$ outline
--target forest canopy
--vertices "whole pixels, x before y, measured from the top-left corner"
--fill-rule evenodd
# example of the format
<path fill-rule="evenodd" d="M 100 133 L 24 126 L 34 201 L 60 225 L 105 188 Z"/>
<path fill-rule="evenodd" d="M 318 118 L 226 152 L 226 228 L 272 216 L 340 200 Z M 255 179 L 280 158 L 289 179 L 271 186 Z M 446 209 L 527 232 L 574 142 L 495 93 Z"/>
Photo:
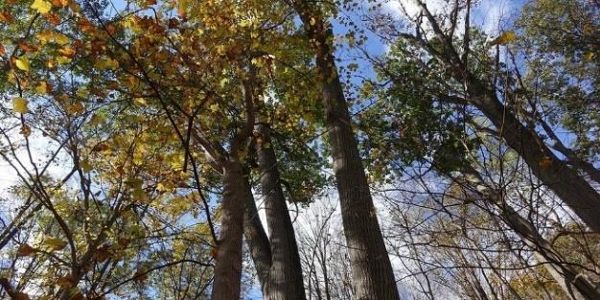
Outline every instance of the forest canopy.
<path fill-rule="evenodd" d="M 594 0 L 87 0 L 0 0 L 0 299 L 274 299 L 374 299 L 600 299 L 600 1 Z"/>

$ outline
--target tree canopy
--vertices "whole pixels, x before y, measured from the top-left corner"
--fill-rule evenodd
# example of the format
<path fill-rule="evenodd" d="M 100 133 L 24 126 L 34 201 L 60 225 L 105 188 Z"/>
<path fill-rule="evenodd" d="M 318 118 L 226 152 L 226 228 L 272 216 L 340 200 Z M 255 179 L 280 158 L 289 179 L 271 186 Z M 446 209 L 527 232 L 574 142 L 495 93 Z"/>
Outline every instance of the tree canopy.
<path fill-rule="evenodd" d="M 508 1 L 510 10 L 500 14 L 503 5 L 494 1 L 451 0 L 329 1 L 283 0 L 0 0 L 0 171 L 0 273 L 0 298 L 15 299 L 470 299 L 600 299 L 600 101 L 600 3 L 595 0 L 542 0 Z"/>

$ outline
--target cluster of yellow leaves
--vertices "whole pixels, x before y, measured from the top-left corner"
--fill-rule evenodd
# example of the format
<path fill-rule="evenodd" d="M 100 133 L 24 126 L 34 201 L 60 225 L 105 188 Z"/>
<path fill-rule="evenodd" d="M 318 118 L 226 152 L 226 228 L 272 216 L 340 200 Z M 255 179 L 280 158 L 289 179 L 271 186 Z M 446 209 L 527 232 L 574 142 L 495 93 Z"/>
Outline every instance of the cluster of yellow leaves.
<path fill-rule="evenodd" d="M 58 7 L 65 7 L 69 5 L 71 1 L 72 0 L 54 0 L 50 1 L 46 0 L 34 0 L 30 7 L 38 13 L 42 14 L 46 14 L 49 13 L 53 6 Z"/>
<path fill-rule="evenodd" d="M 23 114 L 28 112 L 28 100 L 25 99 L 20 97 L 14 97 L 12 101 L 13 106 L 13 110 L 14 112 Z"/>
<path fill-rule="evenodd" d="M 32 3 L 31 8 L 35 10 L 39 13 L 41 14 L 45 14 L 49 12 L 51 10 L 52 6 L 52 5 L 49 1 L 43 0 L 34 0 L 33 5 Z"/>

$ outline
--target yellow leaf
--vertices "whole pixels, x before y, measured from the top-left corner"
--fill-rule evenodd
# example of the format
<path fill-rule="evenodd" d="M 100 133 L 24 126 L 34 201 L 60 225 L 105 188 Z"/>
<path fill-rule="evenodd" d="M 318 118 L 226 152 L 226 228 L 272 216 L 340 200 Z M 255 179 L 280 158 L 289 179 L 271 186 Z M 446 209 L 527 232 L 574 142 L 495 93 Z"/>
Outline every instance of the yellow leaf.
<path fill-rule="evenodd" d="M 17 98 L 13 98 L 12 103 L 13 101 L 13 110 L 18 113 L 22 113 L 23 114 L 28 112 L 28 100 L 25 99 L 20 97 L 15 97 Z"/>
<path fill-rule="evenodd" d="M 147 103 L 145 99 L 143 98 L 134 98 L 134 102 L 139 105 L 143 106 L 147 105 Z"/>
<path fill-rule="evenodd" d="M 71 62 L 71 58 L 69 58 L 64 56 L 60 56 L 56 58 L 56 61 L 60 64 L 67 64 L 67 63 Z"/>
<path fill-rule="evenodd" d="M 42 244 L 47 247 L 54 251 L 58 251 L 63 249 L 66 247 L 67 243 L 67 242 L 62 240 L 58 238 L 47 238 Z"/>
<path fill-rule="evenodd" d="M 517 40 L 517 36 L 515 32 L 511 31 L 506 31 L 508 32 L 505 32 L 501 35 L 495 39 L 491 42 L 490 41 L 490 45 L 502 45 L 506 44 L 511 43 Z"/>
<path fill-rule="evenodd" d="M 49 12 L 51 10 L 52 6 L 50 2 L 43 0 L 34 0 L 33 4 L 31 6 L 32 9 L 37 10 L 37 12 L 41 14 L 45 14 Z"/>
<path fill-rule="evenodd" d="M 24 57 L 23 57 L 15 60 L 15 63 L 18 69 L 25 71 L 29 71 L 30 69 L 30 65 L 28 59 Z"/>

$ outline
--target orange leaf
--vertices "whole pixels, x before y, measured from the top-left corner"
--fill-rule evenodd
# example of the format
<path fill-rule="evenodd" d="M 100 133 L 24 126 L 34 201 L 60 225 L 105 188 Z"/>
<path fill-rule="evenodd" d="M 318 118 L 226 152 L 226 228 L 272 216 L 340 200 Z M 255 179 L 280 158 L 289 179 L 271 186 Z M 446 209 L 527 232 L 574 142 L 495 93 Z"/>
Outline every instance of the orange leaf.
<path fill-rule="evenodd" d="M 35 252 L 35 249 L 32 247 L 26 244 L 22 244 L 24 245 L 19 246 L 17 250 L 17 257 L 33 256 Z"/>

